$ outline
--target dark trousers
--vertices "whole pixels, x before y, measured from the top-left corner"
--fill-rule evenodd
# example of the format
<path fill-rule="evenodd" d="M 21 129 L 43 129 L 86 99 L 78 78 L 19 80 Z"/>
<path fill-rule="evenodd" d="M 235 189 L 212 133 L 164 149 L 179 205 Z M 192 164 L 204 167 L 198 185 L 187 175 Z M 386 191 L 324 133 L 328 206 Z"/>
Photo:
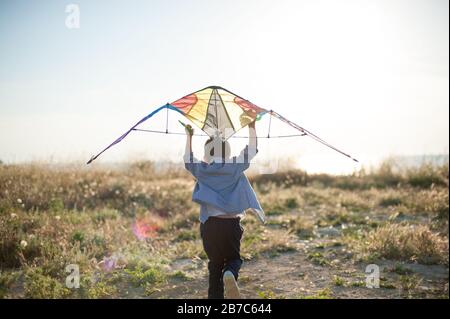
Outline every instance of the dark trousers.
<path fill-rule="evenodd" d="M 240 257 L 240 242 L 243 233 L 243 229 L 240 223 L 240 218 L 227 218 L 209 217 L 205 223 L 201 223 L 200 228 L 200 232 L 204 249 L 208 257 L 209 282 L 208 299 L 224 299 L 224 294 L 223 273 L 228 270 L 232 272 L 237 280 L 239 271 L 243 261 Z"/>

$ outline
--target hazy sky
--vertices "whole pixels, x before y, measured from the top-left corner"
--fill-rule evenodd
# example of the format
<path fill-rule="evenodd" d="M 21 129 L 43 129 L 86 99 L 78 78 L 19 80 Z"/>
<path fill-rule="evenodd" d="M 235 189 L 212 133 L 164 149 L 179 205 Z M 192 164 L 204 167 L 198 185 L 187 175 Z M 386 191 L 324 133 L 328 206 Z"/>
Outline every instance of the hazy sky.
<path fill-rule="evenodd" d="M 39 160 L 67 161 L 87 159 L 155 108 L 208 85 L 221 85 L 265 108 L 273 109 L 365 162 L 370 163 L 387 156 L 448 153 L 449 137 L 449 2 L 445 0 L 265 1 L 258 0 L 224 1 L 90 1 L 0 1 L 0 159 L 4 162 Z M 304 138 L 261 141 L 259 158 L 266 160 L 281 157 L 289 157 L 302 167 L 313 170 L 336 171 L 350 170 L 355 167 L 351 161 Z M 179 159 L 183 150 L 184 137 L 135 133 L 98 160 L 105 162 L 138 158 L 155 159 Z M 66 4 L 78 4 L 80 11 L 80 29 L 66 28 Z M 161 128 L 164 114 L 145 124 L 146 128 Z M 261 121 L 256 128 L 267 135 L 267 121 Z M 173 115 L 170 129 L 180 130 Z M 196 148 L 201 150 L 201 138 Z M 273 130 L 284 130 L 276 125 Z"/>

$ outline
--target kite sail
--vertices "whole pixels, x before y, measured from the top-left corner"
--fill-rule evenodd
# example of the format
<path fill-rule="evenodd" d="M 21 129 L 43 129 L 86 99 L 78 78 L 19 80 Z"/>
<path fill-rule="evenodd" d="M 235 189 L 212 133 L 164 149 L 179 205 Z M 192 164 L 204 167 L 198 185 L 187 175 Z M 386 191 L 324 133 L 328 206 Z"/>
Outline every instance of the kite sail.
<path fill-rule="evenodd" d="M 219 86 L 210 86 L 192 93 L 172 102 L 158 108 L 143 118 L 118 138 L 87 162 L 89 164 L 96 159 L 109 148 L 123 140 L 127 135 L 133 131 L 145 131 L 157 133 L 176 134 L 168 132 L 166 121 L 166 131 L 157 131 L 147 130 L 136 128 L 141 124 L 163 109 L 177 111 L 188 119 L 197 126 L 209 136 L 226 140 L 231 137 L 242 128 L 266 114 L 278 119 L 302 133 L 297 135 L 275 136 L 274 137 L 308 136 L 328 147 L 357 162 L 357 160 L 326 142 L 313 133 L 294 123 L 288 120 L 275 111 L 262 108 L 239 96 Z M 269 132 L 270 130 L 270 121 L 269 123 Z M 270 138 L 269 133 L 267 138 Z"/>
<path fill-rule="evenodd" d="M 268 112 L 267 110 L 263 109 L 223 88 L 211 86 L 183 97 L 169 104 L 176 108 L 186 117 L 211 137 L 218 136 L 225 140 L 247 125 L 256 120 L 256 117 Z"/>

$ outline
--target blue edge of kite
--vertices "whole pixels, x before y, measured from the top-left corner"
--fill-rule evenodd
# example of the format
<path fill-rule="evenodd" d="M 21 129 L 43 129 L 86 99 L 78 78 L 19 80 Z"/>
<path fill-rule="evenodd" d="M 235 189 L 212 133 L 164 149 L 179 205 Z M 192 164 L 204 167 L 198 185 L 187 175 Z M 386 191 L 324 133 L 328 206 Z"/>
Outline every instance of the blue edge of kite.
<path fill-rule="evenodd" d="M 166 104 L 158 108 L 152 112 L 143 119 L 136 124 L 131 130 L 135 128 L 135 127 L 151 117 L 161 110 L 165 108 L 170 109 L 176 111 L 184 116 L 186 115 L 180 110 L 174 106 L 169 103 Z M 266 110 L 266 111 L 259 113 L 262 116 L 269 112 L 269 111 Z"/>
<path fill-rule="evenodd" d="M 101 155 L 101 154 L 114 145 L 118 143 L 128 135 L 132 131 L 139 125 L 150 118 L 157 113 L 163 109 L 170 109 L 176 111 L 184 116 L 187 116 L 183 112 L 174 106 L 168 103 L 156 109 L 146 116 L 139 121 L 127 131 L 118 138 L 104 149 L 96 155 L 91 157 L 91 159 L 86 163 L 89 164 Z M 321 143 L 329 147 L 351 159 L 356 162 L 358 162 L 358 160 L 347 154 L 341 151 L 329 144 L 325 142 L 313 134 L 312 137 Z M 262 116 L 268 113 L 270 114 L 272 111 L 265 110 L 258 114 Z"/>
<path fill-rule="evenodd" d="M 139 121 L 127 131 L 118 138 L 104 149 L 96 155 L 91 157 L 91 159 L 86 163 L 89 164 L 101 155 L 101 154 L 114 145 L 118 143 L 123 139 L 132 131 L 139 125 L 150 118 L 163 109 L 168 109 L 173 110 L 185 116 L 185 114 L 180 110 L 174 106 L 169 103 L 166 104 L 156 109 L 146 116 Z M 267 111 L 261 113 L 260 112 L 261 116 L 269 112 Z"/>

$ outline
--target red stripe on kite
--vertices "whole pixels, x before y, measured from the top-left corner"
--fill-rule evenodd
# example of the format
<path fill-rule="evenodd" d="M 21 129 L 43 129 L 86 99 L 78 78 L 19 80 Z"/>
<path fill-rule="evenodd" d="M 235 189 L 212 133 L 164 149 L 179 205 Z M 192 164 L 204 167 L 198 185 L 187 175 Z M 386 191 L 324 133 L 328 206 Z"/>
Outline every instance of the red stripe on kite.
<path fill-rule="evenodd" d="M 177 108 L 185 114 L 188 114 L 192 107 L 197 103 L 198 99 L 195 93 L 184 97 L 171 103 L 170 104 Z"/>
<path fill-rule="evenodd" d="M 264 109 L 259 107 L 252 103 L 248 101 L 243 99 L 236 96 L 234 99 L 234 103 L 235 103 L 241 107 L 246 113 L 250 115 L 250 114 L 255 116 L 260 113 L 267 111 Z"/>

